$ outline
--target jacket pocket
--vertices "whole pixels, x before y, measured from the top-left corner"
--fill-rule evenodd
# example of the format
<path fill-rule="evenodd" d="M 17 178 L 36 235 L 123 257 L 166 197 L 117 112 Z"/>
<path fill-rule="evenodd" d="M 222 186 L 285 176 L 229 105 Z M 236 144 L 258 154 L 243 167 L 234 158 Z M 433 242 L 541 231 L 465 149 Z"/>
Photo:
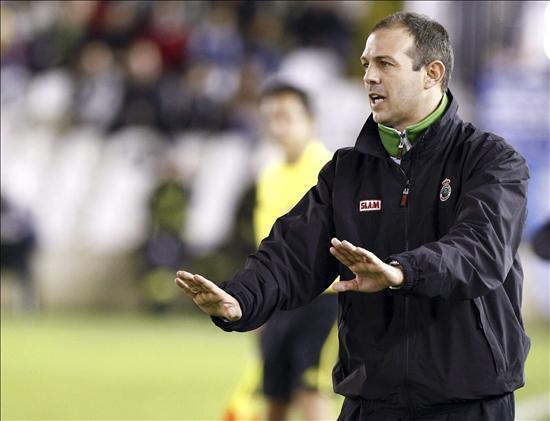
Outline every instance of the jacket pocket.
<path fill-rule="evenodd" d="M 506 368 L 505 360 L 501 345 L 492 328 L 489 321 L 483 304 L 482 297 L 478 297 L 473 299 L 479 329 L 481 329 L 489 347 L 492 355 L 495 369 L 497 374 L 501 374 L 505 372 Z"/>
<path fill-rule="evenodd" d="M 367 376 L 366 372 L 366 368 L 364 364 L 362 364 L 357 368 L 347 375 L 346 375 L 342 366 L 339 362 L 333 370 L 334 387 L 334 391 L 339 394 L 348 397 L 353 398 L 361 396 L 361 392 L 365 384 Z"/>

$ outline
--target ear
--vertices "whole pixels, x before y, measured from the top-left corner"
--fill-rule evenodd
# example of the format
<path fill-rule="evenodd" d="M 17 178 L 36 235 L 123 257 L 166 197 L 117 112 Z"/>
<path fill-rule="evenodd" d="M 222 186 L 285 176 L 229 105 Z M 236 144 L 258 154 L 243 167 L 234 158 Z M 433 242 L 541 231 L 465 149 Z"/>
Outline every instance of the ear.
<path fill-rule="evenodd" d="M 426 89 L 432 88 L 434 86 L 441 83 L 446 71 L 445 66 L 441 61 L 436 60 L 426 65 L 426 72 L 425 83 L 424 85 Z"/>

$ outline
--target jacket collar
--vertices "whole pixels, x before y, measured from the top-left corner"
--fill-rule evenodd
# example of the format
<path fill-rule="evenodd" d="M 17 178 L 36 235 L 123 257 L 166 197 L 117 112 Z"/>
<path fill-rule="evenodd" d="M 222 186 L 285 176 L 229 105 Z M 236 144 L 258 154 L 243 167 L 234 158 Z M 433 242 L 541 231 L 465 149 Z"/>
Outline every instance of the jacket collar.
<path fill-rule="evenodd" d="M 432 124 L 426 131 L 417 141 L 414 148 L 416 155 L 439 148 L 448 141 L 450 137 L 448 135 L 453 127 L 461 121 L 457 114 L 458 104 L 452 93 L 448 89 L 447 94 L 449 99 L 449 103 L 447 109 L 440 120 Z M 359 152 L 383 158 L 387 157 L 388 153 L 384 148 L 380 139 L 377 123 L 374 121 L 371 113 L 362 128 L 356 142 L 355 147 Z"/>

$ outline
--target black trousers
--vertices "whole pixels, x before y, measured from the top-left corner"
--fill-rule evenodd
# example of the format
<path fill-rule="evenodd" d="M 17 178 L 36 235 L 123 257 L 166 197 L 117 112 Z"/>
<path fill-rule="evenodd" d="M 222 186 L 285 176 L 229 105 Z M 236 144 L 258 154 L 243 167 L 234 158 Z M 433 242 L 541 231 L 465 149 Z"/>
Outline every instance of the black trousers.
<path fill-rule="evenodd" d="M 415 420 L 422 421 L 514 421 L 515 410 L 514 397 L 513 393 L 509 393 L 498 397 L 466 403 L 455 407 L 443 413 L 428 415 L 416 415 L 412 414 L 403 416 L 383 410 L 371 409 L 367 402 L 360 399 L 354 399 L 346 398 L 343 405 L 338 421 L 411 421 Z"/>

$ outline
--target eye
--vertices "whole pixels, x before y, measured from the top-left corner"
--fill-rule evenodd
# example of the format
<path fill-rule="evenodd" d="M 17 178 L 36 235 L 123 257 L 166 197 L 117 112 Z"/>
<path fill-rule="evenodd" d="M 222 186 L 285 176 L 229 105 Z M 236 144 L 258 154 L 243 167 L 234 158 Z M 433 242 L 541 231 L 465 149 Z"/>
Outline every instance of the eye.
<path fill-rule="evenodd" d="M 368 62 L 362 62 L 362 66 L 366 69 L 368 68 L 369 64 Z"/>
<path fill-rule="evenodd" d="M 383 67 L 387 67 L 385 68 L 392 66 L 392 64 L 390 62 L 386 61 L 381 61 L 381 66 Z"/>

